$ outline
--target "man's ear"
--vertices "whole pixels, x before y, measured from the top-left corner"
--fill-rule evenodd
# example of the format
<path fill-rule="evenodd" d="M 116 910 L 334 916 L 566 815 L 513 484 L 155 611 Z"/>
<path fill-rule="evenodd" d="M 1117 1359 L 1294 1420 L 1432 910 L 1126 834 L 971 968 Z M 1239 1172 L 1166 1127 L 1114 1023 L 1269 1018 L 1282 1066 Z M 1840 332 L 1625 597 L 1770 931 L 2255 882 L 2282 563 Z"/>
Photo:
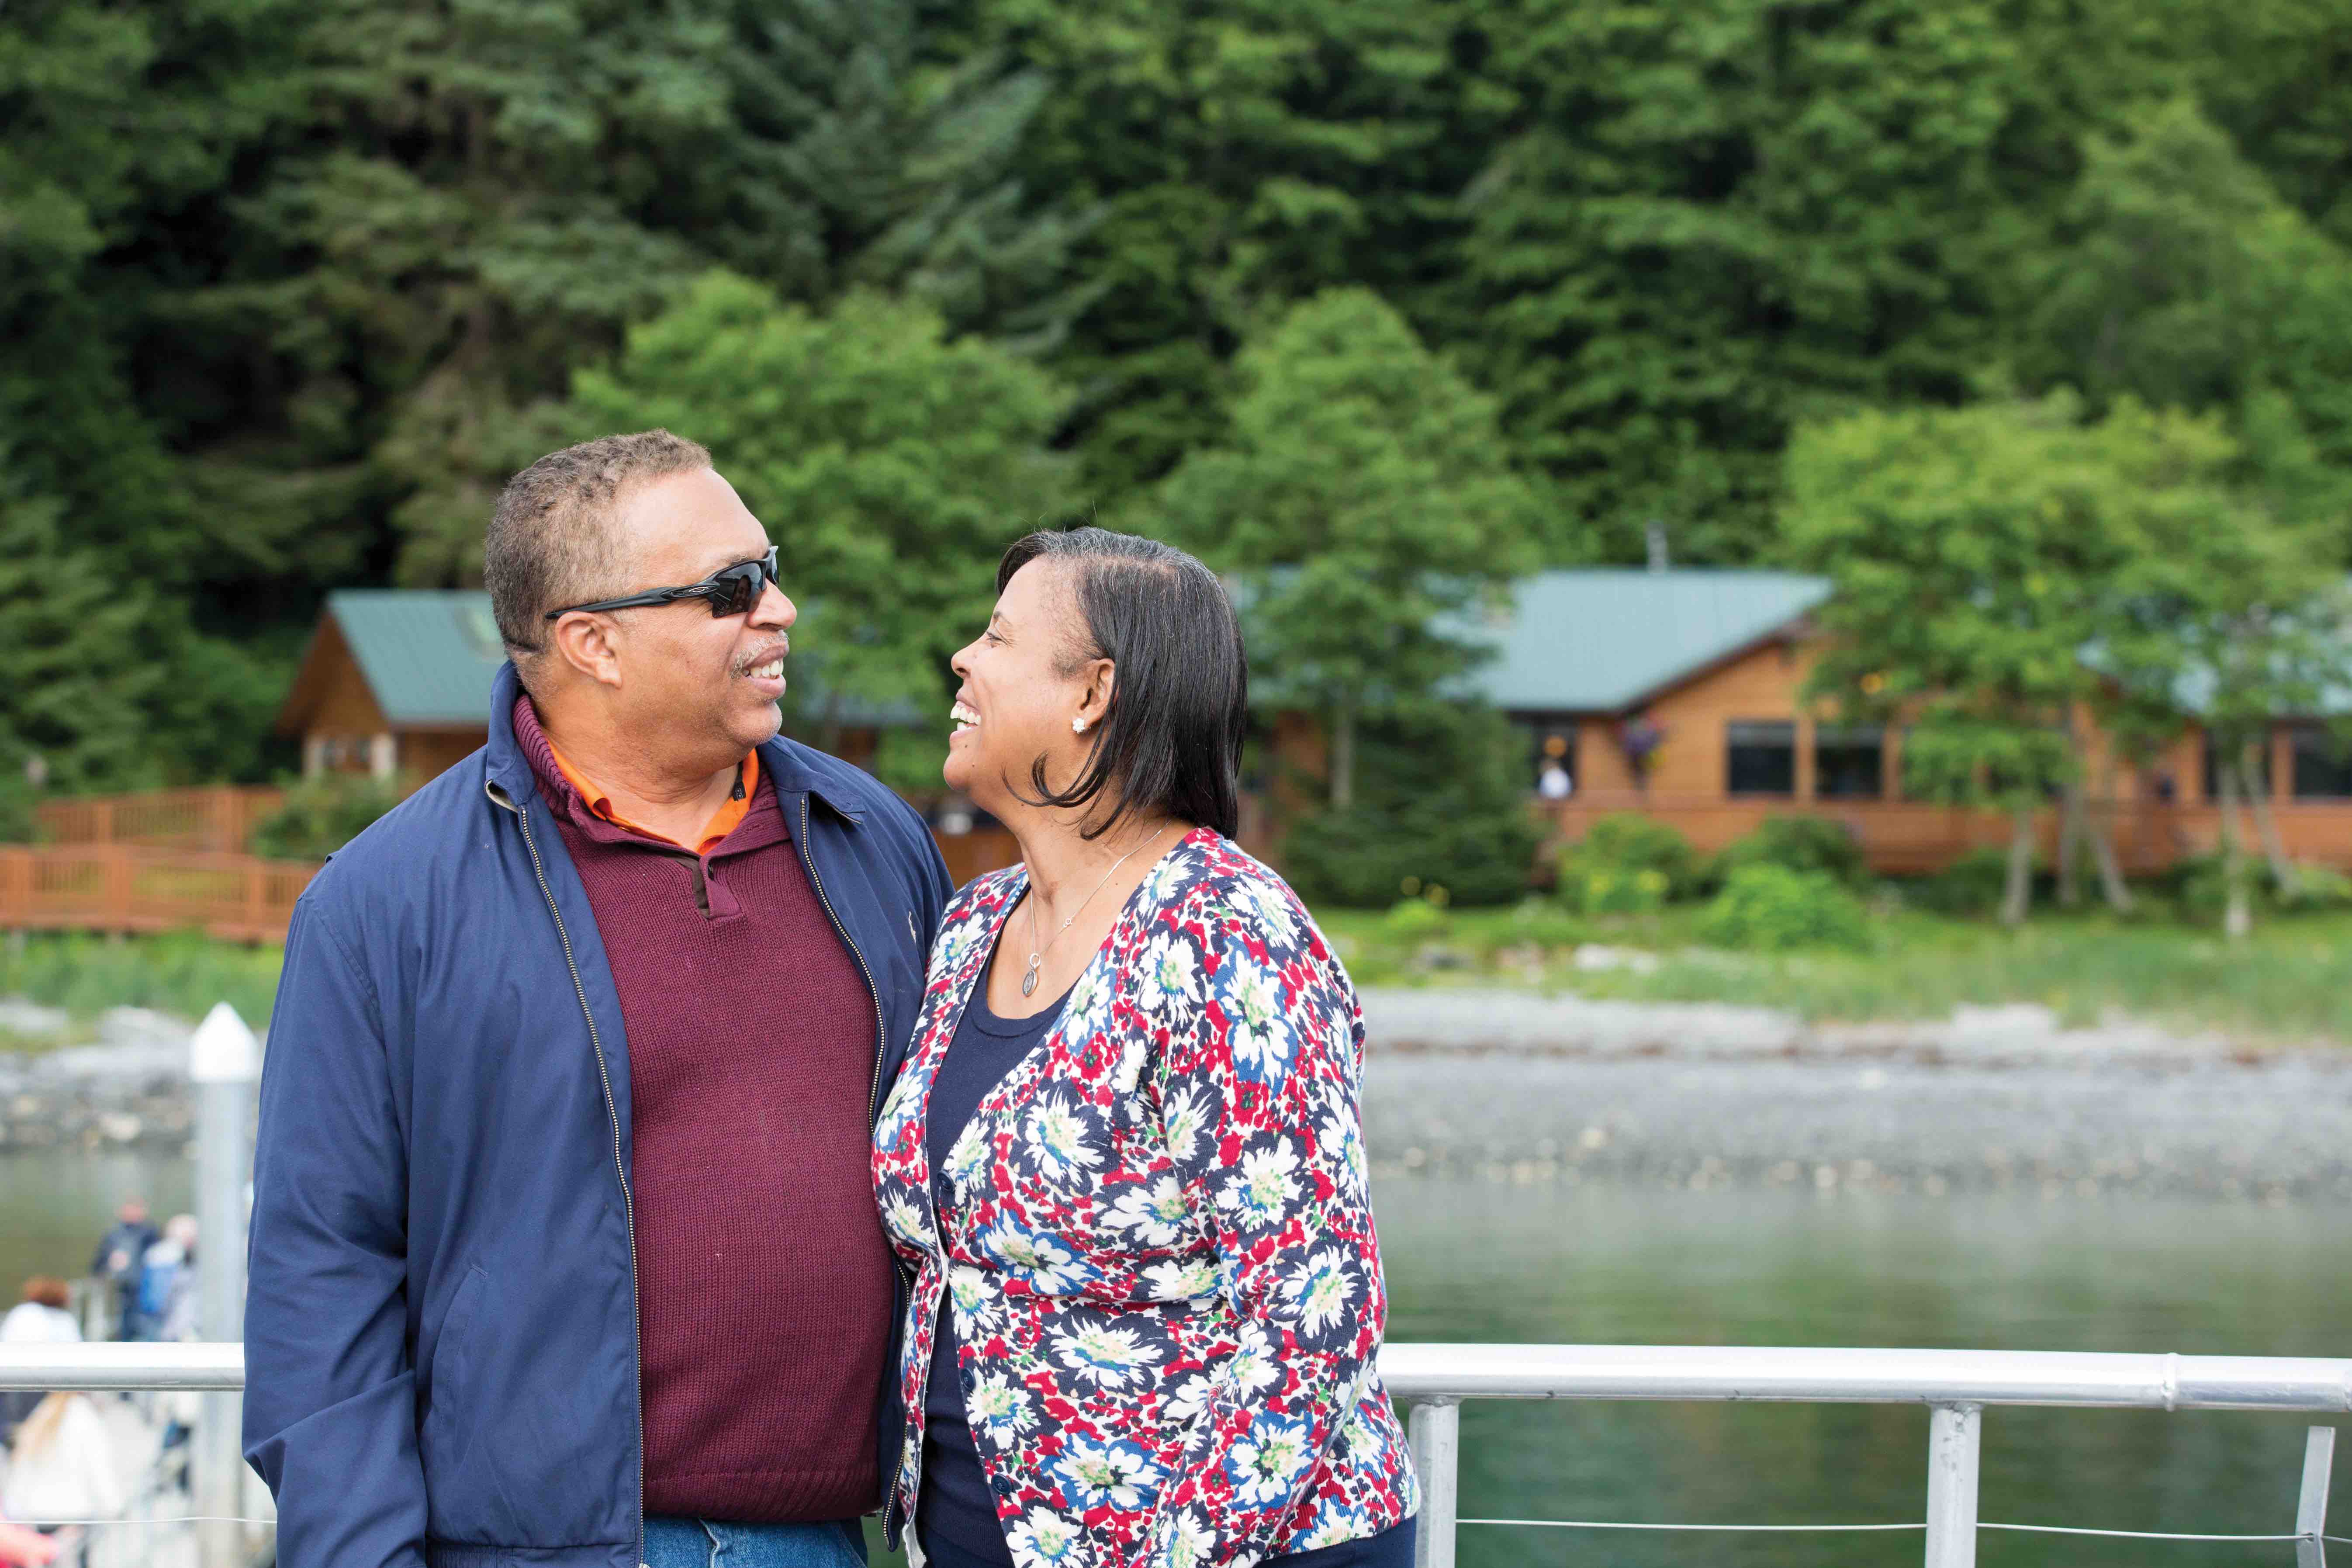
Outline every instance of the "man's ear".
<path fill-rule="evenodd" d="M 554 658 L 586 679 L 611 688 L 620 685 L 619 665 L 614 635 L 616 629 L 604 613 L 577 612 L 566 615 L 555 624 L 551 651 Z"/>

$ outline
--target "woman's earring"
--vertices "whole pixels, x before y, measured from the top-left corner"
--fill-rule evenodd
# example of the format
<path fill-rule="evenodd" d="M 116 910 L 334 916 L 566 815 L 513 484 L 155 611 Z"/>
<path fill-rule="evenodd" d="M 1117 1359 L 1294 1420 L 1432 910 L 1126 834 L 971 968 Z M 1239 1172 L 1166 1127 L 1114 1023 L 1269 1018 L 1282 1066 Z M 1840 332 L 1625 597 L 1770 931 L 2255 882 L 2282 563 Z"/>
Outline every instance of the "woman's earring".
<path fill-rule="evenodd" d="M 1074 732 L 1083 734 L 1087 727 L 1087 722 L 1081 718 L 1074 718 L 1072 721 L 1072 729 Z"/>

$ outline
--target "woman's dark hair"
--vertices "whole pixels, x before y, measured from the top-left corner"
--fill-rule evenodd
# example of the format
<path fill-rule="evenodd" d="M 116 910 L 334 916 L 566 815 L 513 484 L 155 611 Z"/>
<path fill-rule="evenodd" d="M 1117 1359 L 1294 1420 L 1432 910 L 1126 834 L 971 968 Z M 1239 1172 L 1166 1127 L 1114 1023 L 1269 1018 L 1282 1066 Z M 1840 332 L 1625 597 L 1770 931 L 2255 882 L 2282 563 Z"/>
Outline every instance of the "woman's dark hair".
<path fill-rule="evenodd" d="M 1238 772 L 1246 727 L 1246 662 L 1237 617 L 1220 581 L 1193 556 L 1152 540 L 1084 526 L 1065 531 L 1034 531 L 1013 543 L 1001 559 L 995 581 L 999 594 L 1021 568 L 1043 558 L 1066 565 L 1077 612 L 1065 670 L 1105 658 L 1117 668 L 1111 704 L 1079 777 L 1057 795 L 1048 785 L 1042 756 L 1032 764 L 1033 806 L 1084 807 L 1108 797 L 1112 810 L 1082 828 L 1083 837 L 1098 838 L 1129 813 L 1160 813 L 1234 837 L 1238 830 Z"/>

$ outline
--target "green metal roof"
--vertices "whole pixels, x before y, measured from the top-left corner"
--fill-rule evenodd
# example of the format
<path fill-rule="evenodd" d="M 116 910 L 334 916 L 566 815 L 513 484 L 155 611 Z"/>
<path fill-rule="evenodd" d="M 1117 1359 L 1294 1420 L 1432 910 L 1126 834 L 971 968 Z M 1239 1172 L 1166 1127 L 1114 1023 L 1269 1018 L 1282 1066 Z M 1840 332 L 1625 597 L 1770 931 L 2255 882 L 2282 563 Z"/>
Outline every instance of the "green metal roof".
<path fill-rule="evenodd" d="M 395 725 L 478 725 L 488 722 L 492 680 L 506 659 L 486 592 L 422 590 L 346 590 L 330 594 L 328 605 L 385 718 Z"/>
<path fill-rule="evenodd" d="M 1512 609 L 1487 626 L 1496 657 L 1470 674 L 1465 684 L 1495 707 L 1507 710 L 1619 712 L 1637 705 L 1691 675 L 1791 625 L 1831 595 L 1827 578 L 1772 572 L 1688 569 L 1661 571 L 1597 569 L 1545 571 L 1517 585 Z"/>
<path fill-rule="evenodd" d="M 327 604 L 385 718 L 395 726 L 443 725 L 469 726 L 487 724 L 493 679 L 506 659 L 487 593 L 477 591 L 405 590 L 348 590 L 331 593 Z M 851 727 L 887 727 L 929 721 L 906 703 L 875 704 L 849 699 L 833 717 Z M 809 655 L 795 655 L 792 679 L 803 704 L 823 701 Z"/>

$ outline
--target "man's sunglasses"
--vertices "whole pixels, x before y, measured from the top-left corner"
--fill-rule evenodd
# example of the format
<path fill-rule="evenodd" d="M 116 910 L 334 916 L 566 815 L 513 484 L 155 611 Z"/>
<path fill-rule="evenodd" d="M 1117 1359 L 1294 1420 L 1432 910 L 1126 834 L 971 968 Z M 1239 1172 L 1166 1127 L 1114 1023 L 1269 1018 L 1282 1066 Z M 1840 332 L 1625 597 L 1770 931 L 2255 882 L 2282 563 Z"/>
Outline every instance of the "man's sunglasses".
<path fill-rule="evenodd" d="M 707 600 L 714 618 L 746 614 L 762 597 L 768 584 L 778 580 L 778 549 L 772 545 L 763 556 L 730 565 L 692 584 L 652 590 L 618 598 L 581 604 L 548 612 L 545 618 L 550 623 L 573 612 L 596 612 L 659 605 L 693 598 Z"/>

